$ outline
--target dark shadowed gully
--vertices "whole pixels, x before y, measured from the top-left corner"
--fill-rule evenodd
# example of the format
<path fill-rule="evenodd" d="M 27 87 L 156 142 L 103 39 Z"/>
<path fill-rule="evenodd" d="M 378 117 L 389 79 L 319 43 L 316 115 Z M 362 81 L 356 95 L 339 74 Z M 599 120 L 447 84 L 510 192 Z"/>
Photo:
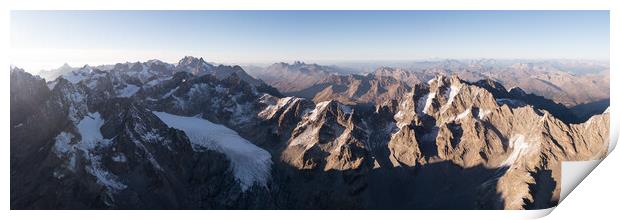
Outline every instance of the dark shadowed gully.
<path fill-rule="evenodd" d="M 429 70 L 409 70 L 381 68 L 367 75 L 350 74 L 342 69 L 298 62 L 292 65 L 280 63 L 261 70 L 255 78 L 238 66 L 212 65 L 201 58 L 185 57 L 175 65 L 155 60 L 96 67 L 69 68 L 57 78 L 47 81 L 17 68 L 11 68 L 10 96 L 11 114 L 11 209 L 542 209 L 557 205 L 561 189 L 561 162 L 600 159 L 607 154 L 609 119 L 608 101 L 593 100 L 552 92 L 558 88 L 528 78 L 525 90 L 518 87 L 505 90 L 504 84 L 518 85 L 520 73 L 510 78 L 502 78 L 514 66 L 497 70 L 498 75 L 487 77 L 476 71 L 452 71 L 448 68 Z M 601 91 L 592 91 L 589 97 L 599 97 Z M 559 76 L 548 76 L 551 82 Z"/>

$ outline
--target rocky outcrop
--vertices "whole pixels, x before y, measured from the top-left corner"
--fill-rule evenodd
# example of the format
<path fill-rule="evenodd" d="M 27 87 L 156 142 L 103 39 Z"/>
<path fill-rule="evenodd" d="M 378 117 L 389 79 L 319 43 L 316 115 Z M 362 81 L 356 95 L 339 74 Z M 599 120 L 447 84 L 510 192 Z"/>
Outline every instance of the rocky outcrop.
<path fill-rule="evenodd" d="M 61 77 L 51 83 L 53 90 L 49 90 L 44 81 L 17 69 L 12 70 L 13 81 L 11 105 L 13 109 L 26 109 L 31 110 L 21 118 L 14 115 L 16 126 L 11 127 L 11 185 L 11 206 L 15 209 L 203 209 L 260 208 L 273 207 L 268 191 L 260 186 L 254 186 L 244 190 L 231 172 L 230 158 L 218 152 L 206 149 L 196 150 L 184 132 L 169 127 L 150 111 L 157 105 L 142 100 L 149 92 L 156 94 L 157 88 L 165 88 L 164 82 L 175 80 L 181 82 L 187 80 L 182 73 L 169 78 L 166 74 L 158 76 L 156 85 L 143 84 L 127 72 L 119 73 L 85 69 L 71 76 Z M 139 92 L 127 97 L 117 96 L 114 87 L 127 84 L 140 85 Z M 238 91 L 256 91 L 243 81 L 228 78 L 222 81 L 214 80 L 221 86 L 241 85 Z"/>
<path fill-rule="evenodd" d="M 609 131 L 609 110 L 580 123 L 567 123 L 550 108 L 528 99 L 528 95 L 516 89 L 507 92 L 500 83 L 493 81 L 469 83 L 456 76 L 439 76 L 409 87 L 397 80 L 380 76 L 336 76 L 347 89 L 337 92 L 327 89 L 312 98 L 285 97 L 259 89 L 263 86 L 243 77 L 241 68 L 208 65 L 202 60 L 188 58 L 180 63 L 208 73 L 174 72 L 173 68 L 155 61 L 117 66 L 108 71 L 87 66 L 48 83 L 18 69 L 11 69 L 11 208 L 16 209 L 540 209 L 556 205 L 559 199 L 562 161 L 601 159 L 606 155 Z M 253 158 L 263 158 L 257 166 Z"/>
<path fill-rule="evenodd" d="M 465 196 L 459 191 L 452 197 L 442 193 L 430 194 L 442 198 L 434 202 L 433 208 L 457 207 L 507 209 L 546 208 L 558 203 L 560 187 L 559 164 L 564 161 L 600 159 L 607 152 L 608 130 L 608 115 L 603 114 L 581 124 L 567 124 L 545 111 L 526 104 L 518 107 L 507 104 L 500 104 L 490 91 L 463 81 L 456 77 L 439 77 L 426 84 L 415 85 L 411 93 L 402 96 L 398 104 L 389 102 L 378 107 L 374 112 L 352 109 L 336 102 L 321 102 L 300 120 L 283 152 L 282 162 L 299 170 L 323 170 L 323 174 L 317 171 L 309 175 L 320 184 L 329 184 L 324 172 L 337 171 L 342 175 L 357 173 L 355 183 L 338 186 L 350 190 L 356 189 L 356 194 L 351 198 L 374 198 L 376 191 L 387 193 L 386 189 L 377 189 L 375 179 L 387 173 L 400 181 L 422 184 L 437 178 L 426 170 L 443 169 L 447 172 L 475 173 L 474 180 L 465 184 L 461 182 L 447 183 L 443 186 L 480 193 Z M 580 129 L 594 124 L 601 127 L 593 127 L 598 131 L 587 134 L 581 133 Z M 474 203 L 451 203 L 459 195 Z M 421 198 L 409 193 L 411 203 L 418 203 Z M 368 202 L 362 207 L 377 207 L 373 200 L 361 200 Z M 392 120 L 380 116 L 382 111 L 392 115 Z M 378 143 L 376 135 L 388 141 Z M 357 191 L 361 185 L 365 189 Z"/>

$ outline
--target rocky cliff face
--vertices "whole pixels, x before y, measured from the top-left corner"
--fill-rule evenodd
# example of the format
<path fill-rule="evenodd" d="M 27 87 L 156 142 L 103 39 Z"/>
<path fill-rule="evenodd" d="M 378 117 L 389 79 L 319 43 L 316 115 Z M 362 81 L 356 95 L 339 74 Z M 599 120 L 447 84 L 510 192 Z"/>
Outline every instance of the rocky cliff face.
<path fill-rule="evenodd" d="M 378 195 L 390 195 L 392 207 L 459 208 L 523 209 L 549 207 L 557 203 L 559 198 L 560 166 L 561 161 L 600 159 L 606 154 L 608 130 L 601 127 L 584 137 L 579 129 L 594 124 L 608 126 L 608 113 L 596 116 L 581 124 L 566 124 L 546 111 L 527 105 L 515 106 L 501 102 L 488 90 L 461 80 L 457 77 L 439 77 L 426 84 L 419 84 L 397 101 L 390 101 L 376 107 L 374 111 L 360 107 L 353 108 L 333 101 L 322 102 L 307 110 L 293 130 L 280 158 L 287 165 L 307 173 L 310 182 L 316 181 L 316 185 L 331 184 L 334 188 L 343 187 L 351 200 L 343 203 L 356 207 L 382 208 L 380 200 L 390 200 Z M 406 182 L 418 187 L 447 190 L 442 192 L 426 192 L 421 194 L 436 198 L 432 204 L 418 206 L 429 198 L 417 195 L 419 189 L 398 191 L 399 195 L 389 193 L 389 187 L 377 180 L 386 176 L 396 181 Z M 320 200 L 334 201 L 324 195 L 305 195 Z M 342 176 L 337 178 L 352 178 L 351 182 L 338 182 L 333 175 Z M 441 182 L 442 174 L 448 174 L 452 181 Z M 329 194 L 342 195 L 328 190 Z M 439 180 L 441 184 L 433 186 Z"/>
<path fill-rule="evenodd" d="M 507 91 L 497 82 L 468 83 L 456 77 L 438 76 L 428 81 L 379 93 L 384 84 L 366 84 L 354 77 L 345 83 L 354 82 L 344 91 L 313 100 L 296 97 L 284 97 L 244 73 L 241 68 L 226 66 L 215 67 L 200 60 L 186 58 L 176 66 L 152 61 L 124 66 L 119 64 L 109 71 L 86 67 L 48 83 L 18 69 L 11 69 L 11 208 L 16 209 L 371 209 L 534 209 L 551 207 L 559 201 L 561 161 L 600 159 L 607 154 L 609 119 L 608 111 L 580 123 L 568 123 L 545 105 L 538 105 L 516 90 Z M 365 94 L 381 101 L 374 105 L 362 102 Z M 390 85 L 402 83 L 389 77 Z"/>

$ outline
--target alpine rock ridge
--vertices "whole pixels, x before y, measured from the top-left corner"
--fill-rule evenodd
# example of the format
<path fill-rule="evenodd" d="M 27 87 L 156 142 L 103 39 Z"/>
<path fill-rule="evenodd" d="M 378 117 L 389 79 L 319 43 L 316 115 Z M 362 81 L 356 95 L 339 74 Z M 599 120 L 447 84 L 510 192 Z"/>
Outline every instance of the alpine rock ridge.
<path fill-rule="evenodd" d="M 118 64 L 104 68 L 85 66 L 48 81 L 14 67 L 10 74 L 11 133 L 11 209 L 541 209 L 555 206 L 560 198 L 561 162 L 600 159 L 606 156 L 609 139 L 609 109 L 592 117 L 574 120 L 563 105 L 516 88 L 506 90 L 500 82 L 487 79 L 473 82 L 462 80 L 457 74 L 424 76 L 401 70 L 398 77 L 384 74 L 394 69 L 383 69 L 367 75 L 335 74 L 336 70 L 296 62 L 297 68 L 280 64 L 271 68 L 293 68 L 294 78 L 313 78 L 303 87 L 285 88 L 285 82 L 269 84 L 248 74 L 239 66 L 214 65 L 196 57 L 185 57 L 175 65 L 156 60 Z M 303 76 L 309 71 L 320 72 L 325 75 Z"/>

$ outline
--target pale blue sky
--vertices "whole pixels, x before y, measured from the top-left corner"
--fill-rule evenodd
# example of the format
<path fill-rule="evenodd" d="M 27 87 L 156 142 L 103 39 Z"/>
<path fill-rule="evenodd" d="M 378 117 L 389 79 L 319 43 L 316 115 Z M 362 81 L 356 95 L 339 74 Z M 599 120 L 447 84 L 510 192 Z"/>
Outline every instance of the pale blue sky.
<path fill-rule="evenodd" d="M 326 61 L 403 60 L 437 58 L 488 58 L 507 59 L 511 58 L 546 59 L 556 58 L 609 60 L 609 11 L 12 11 L 11 16 L 11 36 L 12 62 L 17 65 L 34 66 L 52 66 L 66 62 L 74 65 L 143 60 L 155 58 L 174 63 L 184 55 L 202 56 L 208 61 L 227 63 L 251 63 L 301 60 L 321 62 Z"/>

